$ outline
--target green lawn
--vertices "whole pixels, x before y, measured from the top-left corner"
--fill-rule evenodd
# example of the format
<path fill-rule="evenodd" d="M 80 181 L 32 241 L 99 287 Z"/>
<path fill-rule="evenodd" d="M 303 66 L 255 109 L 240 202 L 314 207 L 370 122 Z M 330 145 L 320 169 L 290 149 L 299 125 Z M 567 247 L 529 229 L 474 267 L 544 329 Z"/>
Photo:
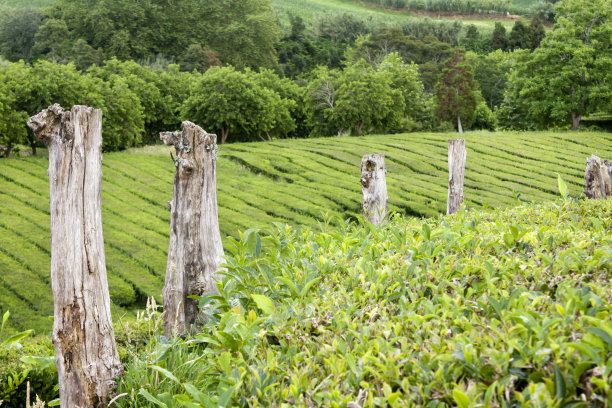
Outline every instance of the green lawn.
<path fill-rule="evenodd" d="M 433 216 L 445 212 L 447 188 L 447 140 L 457 134 L 408 134 L 272 141 L 221 146 L 218 164 L 218 200 L 222 237 L 237 236 L 238 231 L 254 227 L 265 228 L 277 221 L 297 226 L 315 226 L 326 212 L 348 218 L 360 217 L 360 163 L 363 153 L 386 153 L 387 177 L 390 209 L 414 216 Z M 110 291 L 117 317 L 126 309 L 141 306 L 146 296 L 154 296 L 160 300 L 167 255 L 169 216 L 166 202 L 171 198 L 174 166 L 169 156 L 170 147 L 157 146 L 103 155 L 103 221 Z M 468 155 L 465 188 L 466 206 L 471 207 L 503 207 L 515 204 L 515 191 L 523 201 L 543 201 L 557 197 L 557 173 L 561 174 L 575 197 L 582 193 L 586 157 L 594 154 L 612 159 L 612 139 L 608 133 L 498 133 L 475 132 L 466 134 Z M 49 280 L 50 246 L 47 158 L 39 156 L 0 160 L 0 313 L 9 308 L 18 328 L 48 329 L 51 324 L 47 317 L 53 314 Z"/>

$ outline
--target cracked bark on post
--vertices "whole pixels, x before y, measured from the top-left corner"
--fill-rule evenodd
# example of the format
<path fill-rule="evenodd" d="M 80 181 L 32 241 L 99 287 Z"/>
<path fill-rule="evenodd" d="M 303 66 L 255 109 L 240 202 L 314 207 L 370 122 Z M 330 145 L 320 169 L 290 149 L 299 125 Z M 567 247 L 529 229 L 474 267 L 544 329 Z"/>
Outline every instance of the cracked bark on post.
<path fill-rule="evenodd" d="M 448 155 L 449 177 L 449 185 L 447 205 L 447 214 L 453 214 L 457 212 L 461 206 L 464 198 L 463 193 L 464 178 L 465 172 L 466 156 L 465 139 L 452 139 L 448 141 Z"/>
<path fill-rule="evenodd" d="M 612 162 L 605 160 L 602 161 L 599 157 L 593 155 L 589 158 L 587 158 L 587 165 L 585 173 L 585 195 L 591 199 L 605 199 L 612 196 Z"/>
<path fill-rule="evenodd" d="M 68 112 L 56 104 L 28 119 L 28 126 L 48 148 L 49 160 L 51 239 L 51 279 L 54 302 L 54 319 L 52 340 L 56 349 L 60 399 L 61 407 L 96 407 L 107 400 L 115 385 L 114 379 L 122 374 L 123 369 L 118 356 L 112 323 L 105 260 L 101 211 L 101 181 L 102 111 L 83 106 L 75 106 Z"/>
<path fill-rule="evenodd" d="M 171 213 L 170 238 L 166 274 L 163 292 L 164 320 L 164 335 L 168 338 L 178 335 L 183 335 L 193 330 L 197 324 L 204 322 L 202 314 L 198 311 L 198 301 L 187 297 L 217 291 L 218 268 L 224 257 L 218 220 L 216 184 L 216 168 L 217 150 L 216 135 L 207 133 L 197 125 L 187 121 L 182 123 L 182 132 L 162 132 L 160 137 L 166 145 L 174 145 L 177 156 L 175 160 L 176 171 L 174 181 L 172 200 L 169 204 Z"/>
<path fill-rule="evenodd" d="M 363 213 L 365 218 L 374 225 L 378 225 L 385 221 L 388 210 L 388 198 L 386 184 L 386 169 L 384 161 L 384 154 L 375 154 L 371 155 L 364 155 L 362 159 L 361 166 L 362 201 Z"/>

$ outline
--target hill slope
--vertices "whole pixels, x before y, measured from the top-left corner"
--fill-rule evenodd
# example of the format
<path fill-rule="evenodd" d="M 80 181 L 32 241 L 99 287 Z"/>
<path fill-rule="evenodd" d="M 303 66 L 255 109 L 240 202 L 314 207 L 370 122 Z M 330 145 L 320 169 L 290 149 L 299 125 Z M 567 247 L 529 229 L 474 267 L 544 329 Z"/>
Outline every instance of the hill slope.
<path fill-rule="evenodd" d="M 343 217 L 360 217 L 361 188 L 359 182 L 361 156 L 366 153 L 381 152 L 387 154 L 388 188 L 391 209 L 417 216 L 432 216 L 445 212 L 447 188 L 447 139 L 457 134 L 410 134 L 361 137 L 344 137 L 227 145 L 220 148 L 218 166 L 218 199 L 222 236 L 237 236 L 237 231 L 255 227 L 266 227 L 276 221 L 296 225 L 316 225 L 325 212 Z M 117 308 L 141 305 L 146 296 L 152 295 L 160 300 L 167 255 L 169 216 L 166 202 L 171 198 L 174 166 L 169 156 L 170 148 L 158 146 L 119 153 L 105 154 L 103 162 L 103 222 L 111 298 Z M 606 133 L 470 133 L 466 135 L 468 152 L 465 192 L 466 206 L 479 207 L 485 203 L 494 207 L 514 205 L 517 191 L 523 201 L 547 200 L 557 196 L 556 173 L 561 174 L 573 195 L 581 195 L 586 157 L 594 153 L 604 157 L 612 157 L 612 138 Z M 22 328 L 49 329 L 52 306 L 49 275 L 50 246 L 47 161 L 45 157 L 4 159 L 0 161 L 0 312 L 10 308 L 15 323 Z"/>

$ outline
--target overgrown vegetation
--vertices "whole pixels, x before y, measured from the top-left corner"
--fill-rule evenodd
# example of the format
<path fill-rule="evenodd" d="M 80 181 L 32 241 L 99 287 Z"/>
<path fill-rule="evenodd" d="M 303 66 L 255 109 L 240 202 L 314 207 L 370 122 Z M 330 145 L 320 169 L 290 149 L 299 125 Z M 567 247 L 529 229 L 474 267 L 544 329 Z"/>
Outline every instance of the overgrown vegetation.
<path fill-rule="evenodd" d="M 161 316 L 153 300 L 135 322 L 116 324 L 117 340 L 127 373 L 119 382 L 115 404 L 122 407 L 207 407 L 295 405 L 302 406 L 461 406 L 525 406 L 536 402 L 545 406 L 569 404 L 595 408 L 612 403 L 612 296 L 611 268 L 612 262 L 612 201 L 579 201 L 563 192 L 563 200 L 492 211 L 462 211 L 453 216 L 418 220 L 396 215 L 383 227 L 337 221 L 328 216 L 313 228 L 295 229 L 279 223 L 263 231 L 250 228 L 226 246 L 227 260 L 218 294 L 200 300 L 211 320 L 201 333 L 168 341 L 161 335 Z M 38 350 L 26 346 L 12 355 L 23 356 L 30 352 L 50 355 L 49 343 L 39 340 Z M 50 359 L 21 357 L 25 367 L 41 369 Z M 37 392 L 53 384 L 53 380 L 32 389 Z"/>
<path fill-rule="evenodd" d="M 125 377 L 120 381 L 118 406 L 180 407 L 271 406 L 409 406 L 521 406 L 536 402 L 548 406 L 568 404 L 590 407 L 612 404 L 612 328 L 611 323 L 612 201 L 579 202 L 567 200 L 491 212 L 461 212 L 457 216 L 418 220 L 395 217 L 383 228 L 344 223 L 335 228 L 324 222 L 317 228 L 296 230 L 280 224 L 265 234 L 249 229 L 230 245 L 223 281 L 218 284 L 219 294 L 201 300 L 211 319 L 203 332 L 185 340 L 155 337 L 143 347 L 132 350 Z"/>

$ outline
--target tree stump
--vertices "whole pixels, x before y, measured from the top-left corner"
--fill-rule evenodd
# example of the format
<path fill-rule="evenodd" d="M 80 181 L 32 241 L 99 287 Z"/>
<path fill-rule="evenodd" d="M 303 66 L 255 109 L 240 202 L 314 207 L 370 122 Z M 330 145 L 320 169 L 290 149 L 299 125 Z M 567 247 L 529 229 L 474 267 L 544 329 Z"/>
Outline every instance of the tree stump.
<path fill-rule="evenodd" d="M 217 205 L 216 180 L 217 138 L 215 134 L 210 134 L 191 122 L 182 122 L 182 132 L 162 132 L 160 137 L 166 145 L 174 145 L 176 150 L 175 171 L 172 202 L 169 202 L 171 214 L 170 238 L 166 274 L 163 292 L 164 320 L 164 333 L 167 338 L 177 335 L 183 335 L 192 330 L 203 318 L 199 312 L 197 300 L 188 297 L 194 295 L 200 296 L 206 293 L 216 292 L 217 272 L 224 255 L 219 227 Z"/>
<path fill-rule="evenodd" d="M 466 154 L 465 139 L 452 139 L 448 141 L 448 155 L 449 177 L 449 185 L 447 205 L 447 214 L 453 214 L 458 211 L 464 199 L 463 192 L 466 158 Z"/>
<path fill-rule="evenodd" d="M 386 216 L 388 212 L 388 199 L 386 183 L 386 169 L 384 161 L 385 154 L 374 154 L 372 155 L 364 155 L 362 159 L 361 166 L 362 201 L 363 213 L 365 218 L 374 225 L 378 225 L 386 220 Z"/>
<path fill-rule="evenodd" d="M 605 199 L 612 196 L 612 162 L 605 160 L 602 161 L 599 157 L 593 155 L 589 158 L 587 158 L 587 165 L 585 173 L 585 195 L 591 199 Z"/>
<path fill-rule="evenodd" d="M 83 106 L 75 106 L 68 112 L 56 104 L 28 119 L 28 125 L 38 139 L 48 147 L 49 161 L 51 232 L 51 279 L 54 302 L 54 319 L 52 339 L 56 350 L 61 407 L 96 407 L 107 400 L 115 384 L 114 379 L 122 374 L 123 369 L 118 356 L 112 323 L 105 260 L 101 211 L 101 181 L 102 111 Z"/>

